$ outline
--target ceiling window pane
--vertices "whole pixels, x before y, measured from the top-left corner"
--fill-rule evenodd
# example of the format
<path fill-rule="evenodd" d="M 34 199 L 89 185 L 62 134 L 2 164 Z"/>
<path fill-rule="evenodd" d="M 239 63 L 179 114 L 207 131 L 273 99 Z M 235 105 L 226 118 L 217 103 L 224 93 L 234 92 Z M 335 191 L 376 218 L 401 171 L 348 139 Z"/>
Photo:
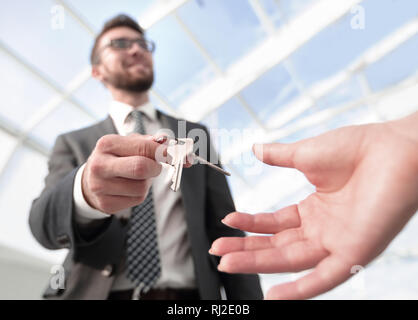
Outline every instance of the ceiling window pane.
<path fill-rule="evenodd" d="M 245 135 L 253 135 L 256 130 L 261 130 L 256 125 L 248 113 L 243 108 L 239 101 L 235 98 L 230 100 L 210 114 L 204 119 L 201 121 L 211 130 L 212 138 L 212 142 L 217 150 L 222 155 L 227 150 L 232 147 L 242 143 L 245 138 Z"/>
<path fill-rule="evenodd" d="M 296 71 L 305 85 L 309 86 L 315 82 L 333 74 L 345 67 L 361 55 L 364 51 L 383 38 L 410 20 L 416 17 L 418 13 L 418 1 L 367 0 L 360 3 L 365 13 L 365 25 L 364 29 L 352 29 L 351 24 L 354 14 L 349 13 L 341 19 L 321 32 L 293 54 L 290 58 Z"/>
<path fill-rule="evenodd" d="M 353 77 L 339 85 L 330 92 L 316 100 L 313 105 L 309 107 L 304 111 L 286 123 L 284 127 L 289 127 L 306 117 L 310 116 L 324 109 L 341 107 L 342 105 L 363 97 L 364 92 L 358 80 L 358 77 Z"/>
<path fill-rule="evenodd" d="M 284 13 L 280 5 L 280 2 L 276 0 L 259 0 L 260 5 L 263 7 L 264 11 L 267 15 L 276 28 L 282 26 L 284 22 Z"/>
<path fill-rule="evenodd" d="M 152 39 L 156 42 L 156 49 L 154 56 L 155 85 L 158 91 L 161 92 L 174 107 L 178 107 L 181 102 L 192 93 L 199 89 L 201 85 L 214 78 L 214 72 L 205 60 L 192 42 L 176 22 L 173 17 L 168 17 L 155 25 L 148 30 L 148 37 Z"/>
<path fill-rule="evenodd" d="M 417 74 L 418 70 L 418 35 L 416 35 L 391 53 L 379 61 L 367 67 L 365 73 L 372 89 L 377 91 L 393 85 L 403 80 L 404 79 Z"/>
<path fill-rule="evenodd" d="M 104 86 L 100 81 L 93 78 L 89 78 L 80 88 L 73 93 L 74 97 L 93 114 L 99 119 L 106 117 L 108 113 L 109 103 L 112 99 L 110 93 Z"/>
<path fill-rule="evenodd" d="M 0 50 L 0 67 L 2 76 L 0 76 L 0 86 L 2 89 L 2 102 L 0 108 L 0 113 L 2 117 L 11 123 L 16 128 L 22 129 L 35 113 L 40 110 L 43 106 L 55 92 L 47 86 L 15 60 Z"/>
<path fill-rule="evenodd" d="M 44 74 L 58 84 L 63 87 L 80 71 L 89 63 L 88 59 L 92 42 L 91 36 L 67 13 L 55 1 L 45 0 L 33 1 L 17 0 L 15 1 L 8 1 L 7 8 L 7 12 L 12 12 L 16 14 L 2 14 L 0 21 L 0 38 L 20 56 L 38 69 Z"/>
<path fill-rule="evenodd" d="M 2 173 L 5 168 L 5 166 L 15 147 L 17 143 L 17 138 L 13 137 L 5 132 L 0 130 L 0 144 L 2 151 L 0 154 L 0 174 Z"/>
<path fill-rule="evenodd" d="M 274 0 L 277 4 L 286 20 L 289 20 L 294 17 L 301 13 L 305 10 L 309 9 L 309 7 L 313 5 L 318 0 Z"/>
<path fill-rule="evenodd" d="M 362 97 L 364 93 L 362 88 L 358 80 L 358 77 L 353 77 L 338 86 L 330 92 L 316 101 L 314 106 L 311 108 L 312 112 L 316 112 L 324 109 L 341 106 L 341 105 Z"/>
<path fill-rule="evenodd" d="M 52 148 L 56 138 L 60 134 L 79 129 L 92 124 L 95 120 L 72 104 L 67 102 L 64 102 L 33 129 L 30 135 L 35 139 L 49 148 Z"/>
<path fill-rule="evenodd" d="M 299 95 L 299 91 L 296 87 L 290 75 L 282 65 L 278 65 L 272 69 L 242 91 L 242 95 L 251 106 L 257 113 L 259 118 L 263 121 L 267 121 L 285 105 Z"/>
<path fill-rule="evenodd" d="M 255 47 L 258 43 L 264 39 L 265 34 L 256 15 L 247 1 L 237 0 L 211 0 L 209 1 L 190 1 L 178 10 L 180 17 L 215 61 L 217 65 L 224 69 L 240 57 Z"/>

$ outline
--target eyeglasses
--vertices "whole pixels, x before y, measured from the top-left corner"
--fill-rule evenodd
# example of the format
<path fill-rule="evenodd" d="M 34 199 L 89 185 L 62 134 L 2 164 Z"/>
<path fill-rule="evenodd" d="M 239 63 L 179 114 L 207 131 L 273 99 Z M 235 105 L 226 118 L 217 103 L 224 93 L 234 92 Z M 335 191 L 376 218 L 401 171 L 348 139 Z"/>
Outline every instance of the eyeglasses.
<path fill-rule="evenodd" d="M 121 50 L 125 49 L 129 49 L 134 45 L 132 44 L 137 43 L 141 48 L 150 52 L 153 52 L 155 49 L 155 44 L 153 41 L 147 40 L 140 38 L 135 39 L 121 38 L 117 38 L 119 39 L 114 39 L 110 41 L 110 43 L 106 46 L 109 46 L 115 49 L 121 49 Z"/>
<path fill-rule="evenodd" d="M 142 38 L 131 39 L 127 38 L 120 38 L 116 39 L 112 39 L 109 43 L 105 45 L 97 52 L 96 57 L 96 61 L 98 62 L 99 61 L 99 57 L 102 51 L 106 49 L 108 47 L 110 47 L 116 50 L 120 50 L 120 51 L 129 49 L 134 45 L 132 44 L 136 43 L 143 49 L 149 52 L 154 52 L 155 48 L 155 44 L 154 42 L 150 40 L 146 40 Z"/>

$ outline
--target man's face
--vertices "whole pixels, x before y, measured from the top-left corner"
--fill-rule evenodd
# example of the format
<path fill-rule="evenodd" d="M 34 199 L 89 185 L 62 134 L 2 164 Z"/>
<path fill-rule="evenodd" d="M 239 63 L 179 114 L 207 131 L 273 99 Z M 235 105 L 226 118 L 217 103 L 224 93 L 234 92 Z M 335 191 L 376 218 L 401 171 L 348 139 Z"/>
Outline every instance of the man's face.
<path fill-rule="evenodd" d="M 121 49 L 116 49 L 112 47 L 108 47 L 104 48 L 111 40 L 123 38 L 132 39 L 143 39 L 143 35 L 133 29 L 126 27 L 116 27 L 106 32 L 101 38 L 98 45 L 99 59 L 99 63 L 93 66 L 93 76 L 102 81 L 105 85 L 129 91 L 138 92 L 147 91 L 152 85 L 154 76 L 153 70 L 152 53 L 142 48 L 135 42 L 131 48 Z"/>

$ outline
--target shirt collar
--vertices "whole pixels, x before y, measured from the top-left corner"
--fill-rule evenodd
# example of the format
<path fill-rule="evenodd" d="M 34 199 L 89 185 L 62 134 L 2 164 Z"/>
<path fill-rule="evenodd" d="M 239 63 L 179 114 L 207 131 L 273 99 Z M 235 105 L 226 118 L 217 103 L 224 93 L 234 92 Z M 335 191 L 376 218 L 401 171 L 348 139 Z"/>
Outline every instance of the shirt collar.
<path fill-rule="evenodd" d="M 157 113 L 155 108 L 150 101 L 144 104 L 134 107 L 130 105 L 114 100 L 112 100 L 110 104 L 109 111 L 110 116 L 118 123 L 123 124 L 131 111 L 135 110 L 139 110 L 143 112 L 151 121 L 157 121 Z"/>

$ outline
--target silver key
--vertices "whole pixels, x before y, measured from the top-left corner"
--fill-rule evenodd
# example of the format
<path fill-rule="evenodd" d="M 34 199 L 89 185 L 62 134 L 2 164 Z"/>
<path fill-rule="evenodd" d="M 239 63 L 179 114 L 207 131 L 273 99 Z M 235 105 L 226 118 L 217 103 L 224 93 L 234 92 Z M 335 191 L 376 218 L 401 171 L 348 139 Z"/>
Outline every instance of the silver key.
<path fill-rule="evenodd" d="M 215 165 L 201 157 L 196 155 L 196 154 L 193 153 L 189 155 L 193 161 L 198 161 L 199 163 L 207 165 L 212 168 L 225 175 L 230 176 L 232 175 L 230 173 Z"/>
<path fill-rule="evenodd" d="M 196 162 L 207 165 L 212 168 L 221 173 L 228 176 L 232 175 L 227 171 L 204 159 L 199 156 L 198 156 L 192 151 L 193 147 L 193 142 L 192 144 L 189 140 L 188 143 L 191 143 L 191 146 L 188 146 L 190 152 L 187 154 L 187 158 L 189 162 L 193 164 Z M 175 144 L 181 144 L 179 145 L 185 144 L 184 139 L 175 138 L 173 139 L 169 139 L 169 143 L 174 145 Z M 163 138 L 160 138 L 160 144 L 163 140 Z M 187 139 L 190 140 L 192 139 Z"/>
<path fill-rule="evenodd" d="M 180 186 L 181 178 L 183 167 L 184 162 L 186 158 L 189 154 L 193 152 L 193 139 L 187 138 L 183 138 L 185 139 L 170 140 L 167 150 L 168 155 L 171 157 L 171 165 L 175 168 L 172 177 L 172 184 L 170 188 L 174 191 L 178 190 Z"/>

